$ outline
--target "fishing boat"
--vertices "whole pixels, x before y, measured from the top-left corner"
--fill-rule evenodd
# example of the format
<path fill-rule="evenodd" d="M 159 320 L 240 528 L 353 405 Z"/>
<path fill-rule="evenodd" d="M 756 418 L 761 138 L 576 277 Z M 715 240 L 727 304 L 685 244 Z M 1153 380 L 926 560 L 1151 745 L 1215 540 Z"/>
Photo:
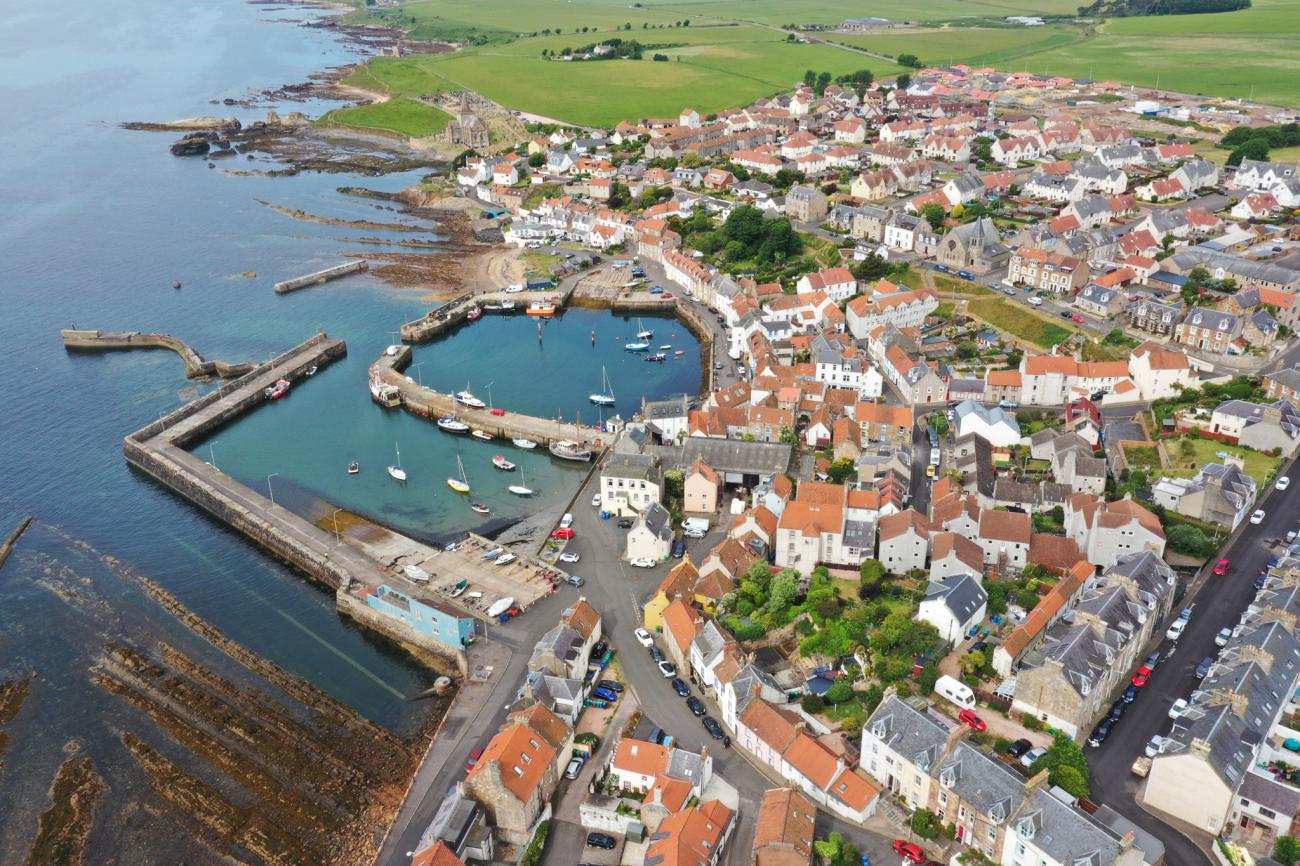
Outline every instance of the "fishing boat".
<path fill-rule="evenodd" d="M 468 391 L 468 384 L 466 389 L 458 392 L 454 395 L 454 399 L 459 403 L 468 407 L 478 409 L 486 408 L 486 404 L 469 390 Z"/>
<path fill-rule="evenodd" d="M 490 507 L 483 503 L 472 503 L 470 507 L 474 511 L 481 514 L 486 514 L 490 513 Z"/>
<path fill-rule="evenodd" d="M 516 464 L 508 460 L 501 455 L 497 455 L 492 458 L 492 462 L 495 467 L 504 471 L 512 471 L 516 468 Z"/>
<path fill-rule="evenodd" d="M 517 556 L 512 553 L 506 553 L 498 558 L 495 562 L 495 565 L 499 566 L 507 564 L 516 560 Z"/>
<path fill-rule="evenodd" d="M 507 300 L 500 303 L 500 307 L 503 312 L 513 312 L 516 308 L 516 303 L 512 300 Z"/>
<path fill-rule="evenodd" d="M 482 305 L 482 309 L 486 312 L 501 312 L 504 308 L 502 304 L 498 303 L 486 303 Z"/>
<path fill-rule="evenodd" d="M 647 340 L 653 337 L 654 333 L 653 329 L 646 329 L 641 319 L 638 317 L 638 328 L 637 337 L 641 340 Z"/>
<path fill-rule="evenodd" d="M 279 379 L 273 386 L 266 388 L 264 392 L 267 397 L 272 400 L 278 400 L 290 391 L 291 383 L 286 379 Z"/>
<path fill-rule="evenodd" d="M 467 579 L 463 579 L 457 583 L 450 594 L 451 598 L 456 598 L 465 592 L 469 585 L 469 581 Z"/>
<path fill-rule="evenodd" d="M 585 462 L 591 459 L 591 450 L 584 445 L 570 440 L 561 440 L 551 443 L 549 450 L 551 454 L 562 459 Z"/>
<path fill-rule="evenodd" d="M 526 497 L 533 495 L 534 490 L 526 486 L 526 480 L 522 468 L 520 471 L 520 483 L 508 486 L 508 491 L 513 494 Z"/>
<path fill-rule="evenodd" d="M 305 375 L 310 377 L 315 375 L 319 368 L 315 365 L 311 365 L 305 372 Z"/>
<path fill-rule="evenodd" d="M 468 432 L 469 426 L 453 415 L 440 417 L 436 422 L 438 427 L 446 432 L 457 433 L 463 433 Z"/>
<path fill-rule="evenodd" d="M 460 478 L 450 477 L 446 480 L 448 485 L 454 492 L 465 494 L 469 493 L 470 488 L 465 477 L 465 473 L 461 459 L 458 453 L 457 461 L 460 474 Z"/>
<path fill-rule="evenodd" d="M 602 392 L 589 395 L 590 402 L 597 405 L 606 406 L 610 406 L 615 405 L 616 400 L 613 394 L 612 387 L 608 379 L 606 368 L 602 366 Z"/>
<path fill-rule="evenodd" d="M 671 344 L 660 345 L 659 348 L 662 351 L 667 351 L 672 349 Z"/>
<path fill-rule="evenodd" d="M 644 357 L 644 361 L 649 362 L 663 362 L 668 357 L 666 353 L 660 352 L 649 354 Z"/>
<path fill-rule="evenodd" d="M 390 476 L 400 482 L 405 482 L 408 476 L 405 470 L 401 467 L 400 458 L 400 448 L 395 445 L 396 453 L 396 460 L 395 464 L 388 466 L 387 471 Z"/>
<path fill-rule="evenodd" d="M 354 475 L 359 474 L 360 468 L 359 461 L 354 460 L 348 464 L 347 473 L 350 475 Z"/>
<path fill-rule="evenodd" d="M 401 391 L 397 386 L 385 383 L 377 379 L 371 379 L 369 384 L 372 397 L 379 404 L 387 408 L 399 407 L 401 403 Z"/>
<path fill-rule="evenodd" d="M 530 316 L 541 317 L 554 317 L 557 308 L 555 304 L 541 301 L 536 301 L 529 304 L 526 310 L 526 314 Z"/>
<path fill-rule="evenodd" d="M 635 342 L 626 343 L 624 347 L 625 351 L 630 352 L 642 352 L 646 351 L 650 348 L 650 344 L 643 341 Z"/>
<path fill-rule="evenodd" d="M 467 317 L 468 321 L 477 321 L 482 315 L 482 309 L 476 304 L 470 308 Z"/>
<path fill-rule="evenodd" d="M 512 443 L 517 447 L 528 450 L 534 449 L 537 447 L 537 443 L 525 438 L 512 438 Z"/>
<path fill-rule="evenodd" d="M 490 617 L 495 617 L 504 613 L 514 605 L 514 598 L 507 596 L 496 601 L 488 608 L 487 613 Z"/>
<path fill-rule="evenodd" d="M 485 431 L 476 428 L 472 430 L 471 435 L 475 438 L 481 441 L 491 441 L 495 438 Z"/>

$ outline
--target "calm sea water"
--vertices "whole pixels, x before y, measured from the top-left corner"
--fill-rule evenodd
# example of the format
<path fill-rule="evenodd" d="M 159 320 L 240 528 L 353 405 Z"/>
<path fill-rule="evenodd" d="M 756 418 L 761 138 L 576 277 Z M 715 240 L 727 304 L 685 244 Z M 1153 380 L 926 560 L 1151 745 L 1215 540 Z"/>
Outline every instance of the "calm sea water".
<path fill-rule="evenodd" d="M 327 33 L 285 22 L 316 13 L 226 0 L 126 0 L 112 5 L 76 0 L 16 5 L 0 17 L 0 75 L 7 123 L 0 125 L 0 241 L 6 267 L 0 288 L 0 523 L 5 533 L 24 513 L 133 565 L 239 641 L 397 730 L 413 730 L 422 712 L 403 698 L 426 686 L 427 674 L 337 616 L 331 600 L 215 522 L 129 469 L 122 458 L 122 436 L 193 397 L 194 387 L 172 353 L 67 354 L 57 332 L 68 327 L 174 332 L 210 357 L 238 360 L 267 357 L 323 328 L 348 340 L 349 355 L 280 402 L 216 434 L 210 450 L 222 469 L 264 488 L 270 473 L 277 493 L 309 492 L 402 528 L 433 536 L 474 525 L 473 516 L 445 487 L 459 449 L 471 480 L 505 520 L 528 506 L 492 489 L 506 482 L 487 462 L 500 448 L 449 438 L 425 422 L 376 407 L 365 392 L 366 371 L 401 322 L 427 309 L 415 291 L 397 291 L 363 275 L 282 297 L 271 292 L 272 282 L 340 261 L 352 230 L 292 220 L 258 203 L 260 199 L 332 217 L 392 221 L 402 218 L 371 201 L 339 195 L 335 188 L 352 183 L 394 192 L 415 181 L 413 173 L 379 178 L 307 174 L 287 178 L 237 177 L 228 170 L 262 165 L 239 159 L 210 170 L 202 160 L 172 158 L 165 150 L 174 136 L 120 130 L 118 122 L 218 114 L 257 119 L 270 107 L 319 113 L 329 106 L 288 104 L 247 109 L 208 104 L 303 80 L 313 70 L 354 62 L 358 56 Z M 604 314 L 576 311 L 548 324 L 540 346 L 531 320 L 486 318 L 416 353 L 416 375 L 439 389 L 471 388 L 510 409 L 595 422 L 598 414 L 587 402 L 606 365 L 624 415 L 649 396 L 696 390 L 700 375 L 697 343 L 672 322 L 659 322 L 655 340 L 689 350 L 664 366 L 641 363 L 620 350 L 635 325 Z M 53 681 L 84 682 L 86 675 L 46 641 L 20 640 L 16 629 L 59 623 L 61 601 L 39 587 L 33 557 L 16 556 L 0 575 L 7 596 L 0 634 L 0 675 L 37 669 Z M 545 498 L 569 493 L 575 469 L 503 446 Z M 383 469 L 398 442 L 413 481 L 404 488 L 387 482 Z M 35 548 L 57 558 L 61 534 L 34 535 Z M 343 468 L 353 458 L 363 461 L 363 474 L 348 479 Z"/>

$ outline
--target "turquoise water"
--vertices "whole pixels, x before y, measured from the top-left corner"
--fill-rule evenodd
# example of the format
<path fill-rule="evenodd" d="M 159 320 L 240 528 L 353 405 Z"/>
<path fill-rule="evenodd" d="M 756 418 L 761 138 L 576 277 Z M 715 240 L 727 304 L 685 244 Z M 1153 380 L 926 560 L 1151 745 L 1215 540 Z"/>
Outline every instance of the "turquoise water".
<path fill-rule="evenodd" d="M 553 503 L 566 501 L 588 467 L 550 457 L 544 450 L 524 451 L 503 440 L 488 443 L 442 432 L 433 424 L 396 409 L 386 411 L 369 400 L 367 369 L 383 352 L 388 336 L 363 333 L 362 339 L 349 338 L 349 355 L 296 386 L 288 397 L 245 417 L 194 446 L 194 452 L 289 508 L 305 508 L 310 494 L 422 538 L 440 540 L 467 529 L 490 532 Z M 638 322 L 601 311 L 574 309 L 543 323 L 539 340 L 537 320 L 524 316 L 487 315 L 430 344 L 416 347 L 408 376 L 443 393 L 469 388 L 480 398 L 508 411 L 592 425 L 616 412 L 628 416 L 640 408 L 641 397 L 696 392 L 700 378 L 699 342 L 674 319 L 643 318 L 644 326 L 655 331 L 654 341 L 686 351 L 662 363 L 649 363 L 622 348 L 641 327 Z M 590 404 L 588 395 L 601 389 L 603 366 L 619 403 L 610 410 Z M 473 492 L 469 497 L 452 492 L 445 479 L 458 474 L 458 454 Z M 399 485 L 385 473 L 399 446 L 409 482 Z M 538 494 L 529 500 L 513 496 L 505 487 L 522 480 Z M 509 473 L 496 469 L 490 461 L 498 453 L 521 467 Z M 469 510 L 470 500 L 487 504 L 493 512 L 486 517 Z M 346 465 L 355 458 L 363 465 L 360 475 L 346 475 Z"/>

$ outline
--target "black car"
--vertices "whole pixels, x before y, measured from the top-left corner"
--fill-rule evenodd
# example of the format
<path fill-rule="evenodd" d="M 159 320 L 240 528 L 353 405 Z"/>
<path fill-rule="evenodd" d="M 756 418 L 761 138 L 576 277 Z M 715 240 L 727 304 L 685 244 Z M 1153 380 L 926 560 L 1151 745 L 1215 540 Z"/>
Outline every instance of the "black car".
<path fill-rule="evenodd" d="M 648 651 L 652 658 L 656 663 L 663 662 L 666 658 L 663 652 L 657 647 L 650 647 Z"/>
<path fill-rule="evenodd" d="M 691 693 L 688 685 L 680 678 L 673 678 L 671 682 L 671 686 L 678 695 L 682 697 L 688 697 Z"/>
<path fill-rule="evenodd" d="M 1070 319 L 1072 315 L 1069 311 L 1062 311 L 1058 314 L 1065 319 Z"/>
<path fill-rule="evenodd" d="M 633 520 L 629 518 L 624 518 L 617 521 L 617 526 L 622 529 L 630 529 L 634 524 Z"/>
<path fill-rule="evenodd" d="M 608 834 L 596 832 L 592 832 L 587 835 L 586 842 L 587 847 L 600 848 L 610 850 L 614 849 L 617 845 L 616 840 Z"/>
<path fill-rule="evenodd" d="M 1101 746 L 1105 741 L 1109 735 L 1114 723 L 1111 719 L 1106 718 L 1097 724 L 1087 741 L 1089 746 L 1096 748 Z"/>
<path fill-rule="evenodd" d="M 1162 657 L 1160 651 L 1156 650 L 1151 653 L 1147 658 L 1145 662 L 1145 666 L 1154 670 L 1157 666 Z"/>
<path fill-rule="evenodd" d="M 1112 724 L 1119 721 L 1127 709 L 1128 705 L 1123 699 L 1118 699 L 1111 707 L 1107 714 L 1106 718 L 1110 720 Z"/>
<path fill-rule="evenodd" d="M 607 689 L 616 693 L 620 693 L 624 691 L 625 687 L 623 683 L 614 680 L 602 679 L 596 685 L 599 687 Z"/>
<path fill-rule="evenodd" d="M 671 551 L 671 558 L 681 559 L 685 556 L 686 546 L 684 539 L 679 538 L 674 541 Z"/>
<path fill-rule="evenodd" d="M 591 658 L 598 659 L 602 657 L 609 648 L 608 642 L 602 640 L 593 646 L 591 654 Z"/>
<path fill-rule="evenodd" d="M 1130 684 L 1125 690 L 1122 695 L 1121 700 L 1126 703 L 1132 703 L 1136 698 L 1140 692 L 1140 687 L 1136 685 Z"/>
<path fill-rule="evenodd" d="M 1021 738 L 1017 740 L 1008 747 L 1007 754 L 1011 757 L 1017 759 L 1033 748 L 1031 740 Z"/>
<path fill-rule="evenodd" d="M 1214 656 L 1206 656 L 1198 665 L 1195 671 L 1195 676 L 1199 679 L 1203 679 L 1208 673 L 1215 661 Z"/>
<path fill-rule="evenodd" d="M 702 720 L 704 726 L 713 739 L 721 739 L 724 735 L 722 728 L 716 720 L 709 716 L 705 716 Z"/>
<path fill-rule="evenodd" d="M 987 650 L 988 644 L 986 641 L 981 640 L 974 643 L 970 648 L 969 652 L 982 651 Z"/>
<path fill-rule="evenodd" d="M 1268 572 L 1265 571 L 1257 576 L 1254 581 L 1254 588 L 1258 591 L 1264 588 L 1268 580 L 1269 576 Z"/>
<path fill-rule="evenodd" d="M 688 697 L 686 702 L 688 707 L 695 716 L 699 717 L 705 715 L 707 711 L 702 702 L 695 696 Z"/>

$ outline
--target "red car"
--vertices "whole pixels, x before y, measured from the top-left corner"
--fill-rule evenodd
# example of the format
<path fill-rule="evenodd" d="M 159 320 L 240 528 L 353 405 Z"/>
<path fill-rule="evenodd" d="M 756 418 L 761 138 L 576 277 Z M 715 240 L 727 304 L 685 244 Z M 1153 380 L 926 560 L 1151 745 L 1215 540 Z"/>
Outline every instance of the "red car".
<path fill-rule="evenodd" d="M 1230 560 L 1225 558 L 1217 562 L 1213 569 L 1213 574 L 1220 576 L 1227 574 L 1230 567 Z"/>
<path fill-rule="evenodd" d="M 484 752 L 484 748 L 480 747 L 472 751 L 464 767 L 466 774 L 470 773 L 476 765 L 478 760 L 481 758 Z"/>
<path fill-rule="evenodd" d="M 575 534 L 573 529 L 570 527 L 566 527 L 562 528 L 558 528 L 552 532 L 551 537 L 560 540 L 568 540 L 573 538 Z"/>
<path fill-rule="evenodd" d="M 1086 319 L 1082 315 L 1078 314 L 1073 314 L 1070 319 L 1075 323 L 1082 324 L 1086 322 Z"/>
<path fill-rule="evenodd" d="M 913 863 L 924 863 L 927 859 L 923 850 L 917 845 L 900 839 L 893 842 L 893 849 L 897 854 L 901 855 L 904 859 Z"/>
<path fill-rule="evenodd" d="M 1132 679 L 1132 684 L 1139 687 L 1145 686 L 1149 681 L 1152 671 L 1150 667 L 1143 665 L 1136 673 Z"/>
<path fill-rule="evenodd" d="M 986 723 L 976 714 L 970 710 L 962 710 L 958 717 L 959 721 L 980 732 L 985 731 L 987 727 Z"/>
<path fill-rule="evenodd" d="M 665 292 L 658 296 L 662 299 L 671 299 L 675 296 L 673 294 Z"/>
<path fill-rule="evenodd" d="M 506 415 L 505 410 L 498 408 L 493 408 L 491 411 L 491 415 L 500 417 Z"/>

